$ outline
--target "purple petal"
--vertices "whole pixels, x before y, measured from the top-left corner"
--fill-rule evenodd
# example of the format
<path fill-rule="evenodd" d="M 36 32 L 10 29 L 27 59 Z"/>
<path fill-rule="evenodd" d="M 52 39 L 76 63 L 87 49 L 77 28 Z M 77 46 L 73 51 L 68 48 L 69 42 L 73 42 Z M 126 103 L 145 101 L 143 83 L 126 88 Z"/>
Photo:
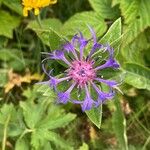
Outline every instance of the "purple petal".
<path fill-rule="evenodd" d="M 115 87 L 119 84 L 115 81 L 113 80 L 106 80 L 99 78 L 95 78 L 96 81 L 102 82 L 106 84 L 111 87 Z"/>
<path fill-rule="evenodd" d="M 88 56 L 89 59 L 95 52 L 97 50 L 104 47 L 103 46 L 103 45 L 97 42 L 96 34 L 92 27 L 88 26 L 92 36 L 93 41 L 93 45 L 89 55 Z"/>
<path fill-rule="evenodd" d="M 64 92 L 59 92 L 58 95 L 58 102 L 61 103 L 66 104 L 70 98 L 70 93 L 66 92 L 62 93 Z"/>
<path fill-rule="evenodd" d="M 44 84 L 49 84 L 51 88 L 54 88 L 52 89 L 56 90 L 57 83 L 58 84 L 63 81 L 70 79 L 70 77 L 66 77 L 58 79 L 52 76 L 51 77 L 52 70 L 49 71 L 49 74 L 46 70 L 44 64 L 42 64 L 42 68 L 44 72 L 49 78 L 49 80 L 44 82 L 43 83 Z M 41 84 L 42 84 L 42 83 L 41 83 Z"/>
<path fill-rule="evenodd" d="M 93 40 L 94 44 L 97 43 L 96 33 L 95 32 L 92 27 L 88 26 L 89 29 L 92 35 Z"/>
<path fill-rule="evenodd" d="M 65 104 L 69 101 L 70 97 L 70 94 L 74 87 L 75 87 L 76 83 L 73 83 L 66 92 L 58 92 L 58 103 L 62 103 Z"/>
<path fill-rule="evenodd" d="M 65 58 L 64 51 L 60 50 L 57 50 L 53 51 L 51 54 L 50 52 L 50 57 L 51 59 L 62 60 L 63 61 L 70 66 L 71 66 L 70 62 Z"/>
<path fill-rule="evenodd" d="M 92 48 L 89 55 L 88 54 L 88 58 L 89 58 L 98 50 L 104 47 L 102 46 L 104 45 L 98 44 L 100 43 L 95 43 Z"/>
<path fill-rule="evenodd" d="M 97 93 L 98 94 L 98 98 L 96 103 L 96 107 L 97 107 L 106 101 L 106 100 L 111 99 L 114 97 L 115 93 L 111 88 L 110 92 L 106 93 L 107 92 L 102 92 L 93 82 L 91 83 L 93 87 Z"/>
<path fill-rule="evenodd" d="M 74 36 L 73 43 L 74 45 L 78 44 L 79 45 L 80 55 L 80 60 L 84 59 L 83 58 L 83 51 L 87 44 L 88 44 L 89 40 L 88 40 L 84 38 L 82 33 L 80 32 L 79 31 L 80 36 L 76 35 Z"/>
<path fill-rule="evenodd" d="M 69 54 L 71 52 L 78 61 L 78 57 L 74 46 L 72 43 L 69 42 L 67 43 L 63 46 L 64 50 L 66 50 Z"/>
<path fill-rule="evenodd" d="M 86 85 L 85 86 L 86 96 L 82 104 L 81 103 L 82 111 L 90 110 L 95 103 L 95 102 L 90 96 L 90 94 Z"/>
<path fill-rule="evenodd" d="M 100 70 L 106 68 L 111 68 L 118 69 L 120 66 L 118 62 L 114 59 L 113 58 L 109 58 L 106 62 L 106 63 L 102 65 L 95 68 L 95 70 Z"/>

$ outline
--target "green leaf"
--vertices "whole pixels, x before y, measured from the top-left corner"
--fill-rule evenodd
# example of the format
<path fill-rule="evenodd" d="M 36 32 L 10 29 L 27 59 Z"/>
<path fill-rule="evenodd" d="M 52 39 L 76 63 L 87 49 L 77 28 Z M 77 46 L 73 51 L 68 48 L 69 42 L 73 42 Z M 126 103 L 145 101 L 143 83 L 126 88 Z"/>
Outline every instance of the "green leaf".
<path fill-rule="evenodd" d="M 37 129 L 32 133 L 31 138 L 31 145 L 36 149 L 37 149 L 44 146 L 47 141 L 49 141 L 55 144 L 58 150 L 60 147 L 66 150 L 70 150 L 71 148 L 71 147 L 68 143 L 67 141 L 66 141 L 57 134 L 51 131 L 49 131 L 45 129 Z"/>
<path fill-rule="evenodd" d="M 65 23 L 62 30 L 63 34 L 67 35 L 71 35 L 71 36 L 75 35 L 78 31 L 80 31 L 87 36 L 87 35 L 91 37 L 91 34 L 87 25 L 89 25 L 94 28 L 94 29 L 98 35 L 102 35 L 106 30 L 107 27 L 105 22 L 104 21 L 104 20 L 101 15 L 96 13 L 92 11 L 87 11 L 89 12 L 85 12 L 77 13 L 73 16 L 67 21 Z"/>
<path fill-rule="evenodd" d="M 51 89 L 49 85 L 45 84 L 40 84 L 42 85 L 38 84 L 40 85 L 36 85 L 37 91 L 40 93 L 42 93 L 42 95 L 47 97 L 51 97 L 51 99 L 56 99 L 56 96 L 53 90 L 54 89 Z"/>
<path fill-rule="evenodd" d="M 140 1 L 135 0 L 129 1 L 131 0 L 123 0 L 121 1 L 120 2 L 120 6 L 122 13 L 124 17 L 126 26 L 125 27 L 124 46 L 128 45 L 131 42 L 142 32 L 149 26 L 150 26 L 150 8 L 149 1 L 145 0 L 138 0 Z"/>
<path fill-rule="evenodd" d="M 25 121 L 27 125 L 30 129 L 34 129 L 37 124 L 41 119 L 43 116 L 42 116 L 44 112 L 44 107 L 41 106 L 43 105 L 31 103 L 25 102 L 21 102 L 20 105 L 23 110 L 23 113 Z"/>
<path fill-rule="evenodd" d="M 0 113 L 0 124 L 4 124 L 6 121 L 9 115 L 10 117 L 11 115 L 11 121 L 14 117 L 15 119 L 15 114 L 16 112 L 14 106 L 11 104 L 7 105 L 9 104 L 4 104 L 2 108 L 1 106 Z"/>
<path fill-rule="evenodd" d="M 97 12 L 102 15 L 103 18 L 110 19 L 114 19 L 115 17 L 115 19 L 119 17 L 120 12 L 118 7 L 117 6 L 113 7 L 112 6 L 112 0 L 89 0 L 90 3 L 93 9 Z"/>
<path fill-rule="evenodd" d="M 90 120 L 100 129 L 102 116 L 102 105 L 100 105 L 100 106 L 96 108 L 92 108 L 91 110 L 87 111 L 86 112 L 87 115 Z"/>
<path fill-rule="evenodd" d="M 126 75 L 125 82 L 139 89 L 145 89 L 150 90 L 150 69 L 147 68 L 141 65 L 133 63 L 125 63 L 125 67 L 124 68 L 127 74 Z"/>
<path fill-rule="evenodd" d="M 23 12 L 22 7 L 20 0 L 3 0 L 2 3 L 12 10 L 19 14 L 20 15 L 22 15 L 22 10 Z"/>
<path fill-rule="evenodd" d="M 2 69 L 0 69 L 0 87 L 2 87 L 6 84 L 8 80 L 7 76 L 8 72 L 6 70 Z"/>
<path fill-rule="evenodd" d="M 45 145 L 43 144 L 45 144 L 47 140 L 45 138 L 47 134 L 48 131 L 44 129 L 36 129 L 36 131 L 35 129 L 33 133 L 32 131 L 31 138 L 31 143 L 32 147 L 36 149 L 41 149 L 39 148 Z"/>
<path fill-rule="evenodd" d="M 36 21 L 32 21 L 28 24 L 27 28 L 32 29 L 35 33 L 36 31 L 37 36 L 41 39 L 43 43 L 49 46 L 53 50 L 59 48 L 60 44 L 62 43 L 62 39 L 63 37 L 60 33 L 60 31 L 62 24 L 58 19 L 46 19 L 42 20 L 38 21 L 40 22 Z"/>
<path fill-rule="evenodd" d="M 0 52 L 0 60 L 4 61 L 6 63 L 7 61 L 7 66 L 8 64 L 9 68 L 14 68 L 12 69 L 17 70 L 19 71 L 25 68 L 25 61 L 23 57 L 22 51 L 20 51 L 16 49 L 1 49 Z"/>
<path fill-rule="evenodd" d="M 101 38 L 99 42 L 106 45 L 107 44 L 108 44 L 112 47 L 114 48 L 115 53 L 116 55 L 119 51 L 119 50 L 121 43 L 122 38 L 121 33 L 121 18 L 120 18 L 116 20 L 111 26 L 108 30 L 106 34 Z M 94 54 L 93 56 L 99 56 L 97 55 L 101 54 L 101 49 L 95 53 Z"/>
<path fill-rule="evenodd" d="M 18 17 L 14 17 L 16 16 L 11 15 L 7 12 L 2 10 L 0 10 L 0 21 L 1 19 L 0 24 L 0 35 L 7 36 L 5 37 L 12 38 L 13 36 L 13 29 L 17 27 L 18 26 L 20 22 L 20 18 Z"/>
<path fill-rule="evenodd" d="M 18 139 L 15 146 L 15 150 L 29 150 L 29 144 L 27 140 L 28 139 L 22 138 L 20 139 Z"/>
<path fill-rule="evenodd" d="M 79 147 L 79 150 L 89 150 L 89 146 L 85 143 L 83 143 L 82 146 Z"/>
<path fill-rule="evenodd" d="M 69 113 L 67 114 L 61 114 L 57 117 L 58 116 L 54 117 L 56 116 L 52 117 L 47 117 L 40 122 L 38 126 L 38 128 L 49 129 L 54 129 L 64 127 L 68 124 L 73 120 L 75 119 L 76 115 L 74 114 Z"/>
<path fill-rule="evenodd" d="M 126 61 L 129 62 L 137 63 L 145 65 L 144 58 L 144 50 L 148 49 L 150 47 L 150 43 L 149 45 L 146 35 L 143 33 L 141 33 L 135 40 L 126 46 L 121 49 L 121 52 Z"/>
<path fill-rule="evenodd" d="M 120 99 L 116 97 L 116 99 L 114 101 L 115 111 L 113 113 L 113 128 L 116 135 L 117 139 L 119 143 L 120 149 L 124 150 L 128 150 L 127 138 L 126 131 L 126 121 L 123 113 L 121 107 L 119 100 Z"/>
<path fill-rule="evenodd" d="M 47 133 L 47 137 L 46 135 L 47 140 L 49 140 L 55 144 L 57 148 L 55 149 L 59 149 L 58 146 L 64 149 L 65 150 L 73 150 L 72 146 L 70 146 L 70 145 L 67 141 L 62 138 L 57 134 L 51 131 L 50 131 L 48 132 Z"/>

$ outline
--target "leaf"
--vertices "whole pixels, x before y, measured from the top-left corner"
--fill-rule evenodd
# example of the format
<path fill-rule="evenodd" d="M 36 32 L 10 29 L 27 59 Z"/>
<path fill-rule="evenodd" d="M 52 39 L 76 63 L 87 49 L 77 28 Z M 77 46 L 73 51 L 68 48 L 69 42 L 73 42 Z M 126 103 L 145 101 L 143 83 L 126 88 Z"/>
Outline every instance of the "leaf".
<path fill-rule="evenodd" d="M 120 148 L 123 150 L 128 150 L 127 138 L 126 131 L 126 121 L 123 113 L 121 109 L 121 104 L 120 106 L 119 98 L 115 97 L 117 98 L 114 100 L 115 111 L 113 113 L 113 128 L 116 135 L 117 139 L 119 143 Z"/>
<path fill-rule="evenodd" d="M 7 71 L 3 69 L 0 69 L 0 87 L 2 87 L 6 84 L 8 79 L 7 78 Z"/>
<path fill-rule="evenodd" d="M 87 115 L 90 120 L 100 129 L 102 116 L 102 105 L 101 105 L 97 108 L 92 108 L 91 110 L 87 111 L 86 112 Z"/>
<path fill-rule="evenodd" d="M 43 105 L 31 103 L 27 102 L 29 103 L 25 102 L 21 102 L 20 105 L 23 110 L 23 113 L 25 121 L 28 127 L 28 128 L 33 129 L 34 129 L 38 122 L 42 119 L 44 111 L 44 107 L 41 106 Z"/>
<path fill-rule="evenodd" d="M 125 63 L 125 67 L 124 68 L 127 74 L 126 75 L 125 82 L 139 89 L 145 89 L 150 90 L 150 69 L 147 68 L 141 65 L 133 63 Z"/>
<path fill-rule="evenodd" d="M 62 138 L 57 134 L 51 131 L 49 131 L 45 129 L 37 129 L 32 133 L 31 138 L 31 145 L 36 149 L 37 149 L 44 146 L 47 141 L 49 141 L 55 144 L 57 148 L 61 148 L 60 147 L 66 150 L 70 150 L 71 148 L 71 147 L 67 141 Z"/>
<path fill-rule="evenodd" d="M 58 19 L 43 19 L 45 20 L 40 20 L 39 23 L 36 21 L 32 21 L 28 24 L 27 28 L 32 29 L 35 33 L 36 31 L 37 36 L 41 39 L 43 43 L 49 46 L 53 50 L 59 48 L 60 43 L 61 44 L 63 36 L 60 33 L 60 31 L 62 24 Z"/>
<path fill-rule="evenodd" d="M 78 150 L 89 150 L 89 146 L 85 143 L 83 143 L 82 146 L 80 146 Z"/>
<path fill-rule="evenodd" d="M 27 140 L 28 139 L 22 138 L 20 139 L 19 139 L 16 141 L 15 150 L 29 150 L 29 144 Z"/>
<path fill-rule="evenodd" d="M 89 29 L 87 25 L 90 25 L 93 29 L 94 27 L 94 29 L 98 35 L 102 35 L 106 30 L 107 27 L 105 22 L 104 21 L 104 20 L 101 15 L 96 13 L 92 11 L 87 11 L 89 12 L 85 12 L 77 13 L 68 20 L 65 23 L 62 30 L 62 33 L 67 36 L 69 35 L 73 36 L 74 35 L 79 31 L 83 32 L 82 33 L 87 35 L 87 33 L 89 37 L 89 34 L 91 38 L 91 32 L 90 34 Z"/>
<path fill-rule="evenodd" d="M 4 124 L 6 121 L 9 115 L 10 116 L 12 117 L 10 118 L 12 121 L 13 117 L 14 119 L 15 117 L 16 112 L 14 106 L 11 104 L 7 105 L 9 104 L 4 104 L 2 108 L 1 106 L 0 113 L 0 124 Z"/>
<path fill-rule="evenodd" d="M 121 43 L 122 38 L 121 33 L 121 18 L 120 18 L 116 20 L 111 26 L 108 30 L 106 34 L 101 38 L 99 42 L 105 45 L 109 44 L 114 49 L 116 54 L 120 51 L 119 50 Z M 93 56 L 98 56 L 101 52 L 101 50 L 100 50 L 96 52 L 95 52 Z"/>
<path fill-rule="evenodd" d="M 37 89 L 37 90 L 40 94 L 41 92 L 43 96 L 51 97 L 52 99 L 52 97 L 56 99 L 56 96 L 54 92 L 50 87 L 49 85 L 45 84 L 40 84 L 40 83 L 36 85 Z"/>
<path fill-rule="evenodd" d="M 103 18 L 108 19 L 115 19 L 119 17 L 120 12 L 118 7 L 117 6 L 113 7 L 112 6 L 112 0 L 89 0 L 90 3 L 93 9 L 97 12 L 102 15 Z"/>
<path fill-rule="evenodd" d="M 48 132 L 47 133 L 47 137 L 46 135 L 47 140 L 49 140 L 55 144 L 57 146 L 55 147 L 59 147 L 58 146 L 64 149 L 65 150 L 73 150 L 72 146 L 65 140 L 62 138 L 57 134 L 51 131 L 50 131 Z M 57 149 L 59 148 L 55 148 Z"/>
<path fill-rule="evenodd" d="M 150 26 L 150 8 L 149 2 L 146 0 L 138 0 L 140 1 L 134 0 L 133 1 L 127 0 L 123 0 L 121 1 L 120 2 L 120 6 L 122 13 L 124 17 L 126 26 L 125 27 L 124 46 L 128 45 L 131 42 L 142 32 L 149 26 Z"/>
<path fill-rule="evenodd" d="M 25 60 L 24 60 L 22 52 L 16 49 L 1 49 L 0 52 L 0 60 L 4 61 L 6 63 L 7 61 L 7 65 L 10 67 L 8 68 L 12 68 L 18 71 L 19 71 L 25 68 L 26 64 L 25 66 Z"/>
<path fill-rule="evenodd" d="M 44 146 L 44 144 L 46 141 L 45 137 L 48 131 L 44 129 L 36 129 L 33 133 L 32 131 L 31 138 L 31 144 L 34 149 L 40 149 L 40 147 Z"/>
<path fill-rule="evenodd" d="M 17 27 L 18 26 L 20 22 L 20 18 L 18 17 L 13 16 L 8 13 L 8 12 L 1 10 L 0 11 L 0 21 L 1 19 L 0 24 L 0 35 L 7 36 L 5 37 L 12 38 L 13 36 L 13 29 Z"/>
<path fill-rule="evenodd" d="M 69 113 L 67 114 L 60 114 L 57 118 L 57 116 L 53 118 L 49 117 L 47 117 L 41 121 L 39 125 L 37 126 L 40 128 L 47 129 L 51 129 L 49 130 L 54 129 L 64 127 L 68 124 L 73 120 L 75 119 L 76 115 L 74 114 Z"/>
<path fill-rule="evenodd" d="M 1 2 L 12 10 L 16 12 L 20 15 L 22 15 L 22 6 L 20 0 L 4 0 Z"/>
<path fill-rule="evenodd" d="M 149 45 L 146 35 L 143 33 L 141 33 L 138 37 L 129 44 L 121 49 L 121 52 L 126 61 L 129 62 L 137 63 L 138 62 L 140 64 L 145 65 L 144 56 L 144 50 L 148 49 L 150 47 L 150 43 Z"/>

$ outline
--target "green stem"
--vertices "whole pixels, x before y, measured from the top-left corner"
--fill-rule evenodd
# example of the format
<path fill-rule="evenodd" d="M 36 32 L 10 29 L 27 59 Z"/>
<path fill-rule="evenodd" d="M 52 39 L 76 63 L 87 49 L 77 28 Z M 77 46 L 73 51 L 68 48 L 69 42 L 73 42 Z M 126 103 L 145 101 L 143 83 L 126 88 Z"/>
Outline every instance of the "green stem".
<path fill-rule="evenodd" d="M 150 136 L 149 136 L 144 145 L 142 149 L 142 150 L 146 150 L 146 146 L 150 143 Z"/>
<path fill-rule="evenodd" d="M 36 20 L 40 28 L 42 29 L 41 18 L 40 20 L 40 15 L 38 15 L 37 17 L 36 15 Z"/>
<path fill-rule="evenodd" d="M 7 137 L 7 129 L 10 119 L 11 115 L 10 114 L 7 118 L 7 119 L 4 126 L 4 134 L 2 144 L 2 150 L 5 150 Z"/>

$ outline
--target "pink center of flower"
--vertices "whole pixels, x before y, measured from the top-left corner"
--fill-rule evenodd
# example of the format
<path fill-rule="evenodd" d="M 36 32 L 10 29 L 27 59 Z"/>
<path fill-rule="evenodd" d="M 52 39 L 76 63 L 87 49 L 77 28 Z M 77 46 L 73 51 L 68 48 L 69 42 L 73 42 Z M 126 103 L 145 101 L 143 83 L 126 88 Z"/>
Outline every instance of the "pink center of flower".
<path fill-rule="evenodd" d="M 91 61 L 76 61 L 76 60 L 72 62 L 72 66 L 69 70 L 68 75 L 81 87 L 82 87 L 88 82 L 93 80 L 96 76 L 96 74 L 93 68 L 93 62 Z"/>

